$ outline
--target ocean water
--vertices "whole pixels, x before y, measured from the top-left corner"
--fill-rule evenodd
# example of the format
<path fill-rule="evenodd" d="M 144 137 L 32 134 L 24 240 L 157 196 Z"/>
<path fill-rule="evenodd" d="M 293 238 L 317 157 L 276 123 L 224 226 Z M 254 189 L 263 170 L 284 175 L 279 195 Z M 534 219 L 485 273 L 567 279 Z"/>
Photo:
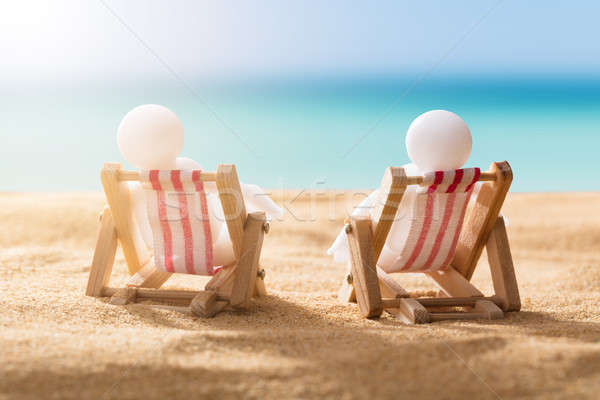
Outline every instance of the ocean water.
<path fill-rule="evenodd" d="M 198 160 L 206 170 L 212 170 L 220 163 L 236 163 L 242 181 L 276 189 L 317 189 L 369 188 L 378 185 L 385 167 L 409 162 L 404 143 L 404 136 L 411 121 L 420 114 L 431 109 L 447 109 L 460 115 L 470 127 L 474 141 L 472 155 L 467 165 L 487 168 L 492 161 L 508 160 L 514 171 L 513 191 L 522 192 L 559 191 L 600 191 L 600 167 L 600 81 L 587 79 L 513 78 L 466 78 L 462 77 L 421 81 L 401 78 L 284 80 L 209 84 L 198 82 L 181 83 L 176 81 L 157 82 L 60 85 L 37 87 L 16 85 L 3 87 L 0 103 L 0 191 L 51 191 L 100 190 L 99 172 L 104 161 L 123 161 L 116 146 L 116 131 L 122 117 L 132 108 L 140 104 L 155 103 L 170 107 L 181 119 L 185 128 L 185 143 L 182 155 Z"/>

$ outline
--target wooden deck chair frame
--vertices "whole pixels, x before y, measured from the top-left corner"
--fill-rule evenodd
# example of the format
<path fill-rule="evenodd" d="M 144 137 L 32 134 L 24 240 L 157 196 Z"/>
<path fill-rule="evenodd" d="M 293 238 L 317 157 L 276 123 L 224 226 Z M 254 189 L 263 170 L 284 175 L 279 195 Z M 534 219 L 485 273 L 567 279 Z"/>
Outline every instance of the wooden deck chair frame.
<path fill-rule="evenodd" d="M 133 219 L 128 186 L 121 183 L 128 181 L 139 181 L 139 172 L 123 171 L 120 163 L 107 163 L 102 169 L 101 178 L 108 205 L 101 214 L 100 228 L 85 295 L 96 297 L 111 297 L 110 304 L 126 304 L 130 302 L 149 300 L 168 303 L 177 307 L 190 307 L 194 314 L 207 317 L 211 317 L 226 307 L 246 308 L 253 296 L 259 297 L 267 295 L 264 283 L 265 271 L 259 268 L 259 261 L 264 234 L 268 232 L 269 227 L 264 211 L 247 214 L 235 166 L 231 165 L 219 165 L 217 172 L 202 172 L 201 180 L 205 182 L 216 182 L 236 260 L 232 265 L 225 266 L 215 274 L 201 291 L 159 289 L 172 274 L 155 268 L 150 251 L 145 244 Z M 130 276 L 126 288 L 112 288 L 109 284 L 118 243 L 120 243 Z"/>
<path fill-rule="evenodd" d="M 376 266 L 407 185 L 421 184 L 423 178 L 419 176 L 407 177 L 403 168 L 391 167 L 387 169 L 381 184 L 380 198 L 373 219 L 366 217 L 351 217 L 345 227 L 350 250 L 351 270 L 343 283 L 338 296 L 344 302 L 357 301 L 361 315 L 368 318 L 377 318 L 385 310 L 410 323 L 423 323 L 455 319 L 494 319 L 503 317 L 503 312 L 520 311 L 520 298 L 511 254 L 503 218 L 499 214 L 512 180 L 512 171 L 507 161 L 492 163 L 490 170 L 481 174 L 479 181 L 483 181 L 472 208 L 466 216 L 453 260 L 446 270 L 426 273 L 440 289 L 438 297 L 426 298 L 414 298 L 388 274 Z M 487 297 L 469 282 L 484 248 L 486 248 L 495 294 Z M 455 308 L 463 308 L 468 312 L 457 312 Z"/>

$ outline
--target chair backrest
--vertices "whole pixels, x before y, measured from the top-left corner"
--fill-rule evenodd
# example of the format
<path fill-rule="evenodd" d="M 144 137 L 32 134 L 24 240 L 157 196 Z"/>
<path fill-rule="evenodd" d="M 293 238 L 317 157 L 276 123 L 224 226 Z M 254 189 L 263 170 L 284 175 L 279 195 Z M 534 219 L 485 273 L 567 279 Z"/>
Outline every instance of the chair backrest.
<path fill-rule="evenodd" d="M 502 206 L 511 185 L 513 178 L 512 170 L 508 161 L 492 162 L 488 171 L 481 172 L 479 178 L 480 185 L 476 198 L 464 219 L 464 223 L 450 264 L 453 268 L 467 279 L 470 279 L 488 239 L 495 225 Z M 371 221 L 373 225 L 373 252 L 374 262 L 379 265 L 383 258 L 390 256 L 390 252 L 382 251 L 387 240 L 391 227 L 397 219 L 397 211 L 408 185 L 422 185 L 428 189 L 419 191 L 426 192 L 435 180 L 435 174 L 428 176 L 406 176 L 404 169 L 400 167 L 388 167 L 381 184 L 375 210 L 371 214 Z M 438 184 L 436 191 L 441 192 L 447 186 Z M 463 180 L 466 174 L 463 170 Z"/>
<path fill-rule="evenodd" d="M 214 275 L 213 256 L 213 247 L 206 195 L 201 177 L 201 170 L 152 170 L 140 172 L 140 181 L 146 192 L 146 207 L 153 238 L 154 258 L 154 264 L 157 269 L 173 273 L 183 273 L 201 275 Z"/>
<path fill-rule="evenodd" d="M 193 218 L 195 214 L 203 216 L 206 199 L 203 185 L 207 182 L 216 182 L 217 187 L 236 260 L 241 257 L 242 241 L 247 214 L 235 165 L 220 164 L 216 172 L 186 171 L 123 171 L 119 163 L 108 163 L 102 168 L 101 177 L 108 204 L 114 219 L 116 230 L 130 274 L 136 273 L 150 261 L 151 257 L 135 224 L 130 199 L 130 192 L 126 181 L 139 181 L 154 193 L 147 197 L 149 202 L 149 216 L 153 233 L 155 253 L 162 247 L 162 255 L 155 257 L 156 267 L 171 272 L 211 274 L 215 271 L 208 262 L 211 258 L 212 242 L 207 218 Z M 171 234 L 172 252 L 167 251 L 169 230 Z M 163 195 L 166 207 L 161 211 L 160 200 Z M 160 216 L 163 211 L 166 215 L 168 224 Z M 186 236 L 191 230 L 192 240 L 186 240 Z M 186 203 L 187 213 L 183 207 L 182 203 Z M 194 246 L 190 254 L 190 245 Z M 189 191 L 188 195 L 181 194 Z M 193 259 L 193 264 L 188 262 Z"/>
<path fill-rule="evenodd" d="M 471 168 L 448 171 L 435 171 L 424 175 L 414 196 L 411 196 L 411 204 L 407 205 L 409 210 L 406 218 L 397 222 L 405 225 L 399 231 L 399 237 L 395 235 L 394 240 L 399 242 L 401 250 L 395 258 L 391 260 L 385 249 L 380 261 L 385 271 L 390 272 L 416 272 L 433 271 L 445 269 L 452 261 L 463 223 L 467 206 L 475 183 L 479 180 L 481 174 L 479 168 Z"/>

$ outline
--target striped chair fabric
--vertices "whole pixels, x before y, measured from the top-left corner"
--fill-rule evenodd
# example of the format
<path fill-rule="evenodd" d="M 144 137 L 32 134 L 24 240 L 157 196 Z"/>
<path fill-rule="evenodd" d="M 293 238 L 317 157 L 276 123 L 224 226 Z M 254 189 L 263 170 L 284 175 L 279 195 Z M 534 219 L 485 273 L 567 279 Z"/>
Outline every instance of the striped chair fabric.
<path fill-rule="evenodd" d="M 448 267 L 453 258 L 463 223 L 466 210 L 474 185 L 480 177 L 480 168 L 475 168 L 446 171 L 437 171 L 425 174 L 423 182 L 418 188 L 414 201 L 411 208 L 412 214 L 408 223 L 407 235 L 400 253 L 395 259 L 390 260 L 379 266 L 387 272 L 420 272 L 442 270 Z M 403 220 L 396 223 L 404 223 Z M 386 258 L 382 256 L 381 261 Z"/>
<path fill-rule="evenodd" d="M 213 265 L 213 247 L 206 195 L 200 176 L 202 171 L 196 170 L 152 170 L 140 172 L 140 178 L 142 185 L 146 191 L 147 212 L 153 236 L 155 265 L 157 269 L 169 272 L 203 275 L 213 275 L 216 271 Z"/>

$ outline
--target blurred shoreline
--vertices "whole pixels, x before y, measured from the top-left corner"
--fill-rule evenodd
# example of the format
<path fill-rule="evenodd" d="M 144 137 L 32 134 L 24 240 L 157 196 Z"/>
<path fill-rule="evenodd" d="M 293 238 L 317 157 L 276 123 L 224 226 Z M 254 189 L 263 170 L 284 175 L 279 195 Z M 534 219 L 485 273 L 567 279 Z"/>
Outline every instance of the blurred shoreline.
<path fill-rule="evenodd" d="M 514 172 L 513 189 L 518 192 L 540 192 L 600 190 L 600 181 L 593 175 L 600 165 L 595 149 L 600 148 L 600 79 L 479 77 L 431 78 L 414 85 L 415 77 L 384 77 L 367 78 L 321 78 L 220 83 L 192 82 L 188 89 L 179 82 L 163 80 L 146 85 L 141 81 L 102 85 L 90 82 L 68 88 L 15 90 L 0 98 L 0 131 L 4 137 L 0 152 L 0 190 L 38 191 L 100 190 L 99 171 L 104 162 L 122 160 L 116 145 L 116 131 L 121 118 L 135 106 L 148 103 L 162 104 L 173 110 L 182 120 L 186 134 L 182 156 L 193 158 L 207 170 L 214 170 L 219 163 L 235 163 L 242 181 L 272 188 L 308 188 L 341 189 L 377 185 L 387 166 L 408 163 L 403 137 L 411 121 L 426 110 L 447 109 L 460 115 L 469 125 L 474 139 L 471 157 L 466 166 L 486 168 L 494 161 L 509 160 Z"/>

